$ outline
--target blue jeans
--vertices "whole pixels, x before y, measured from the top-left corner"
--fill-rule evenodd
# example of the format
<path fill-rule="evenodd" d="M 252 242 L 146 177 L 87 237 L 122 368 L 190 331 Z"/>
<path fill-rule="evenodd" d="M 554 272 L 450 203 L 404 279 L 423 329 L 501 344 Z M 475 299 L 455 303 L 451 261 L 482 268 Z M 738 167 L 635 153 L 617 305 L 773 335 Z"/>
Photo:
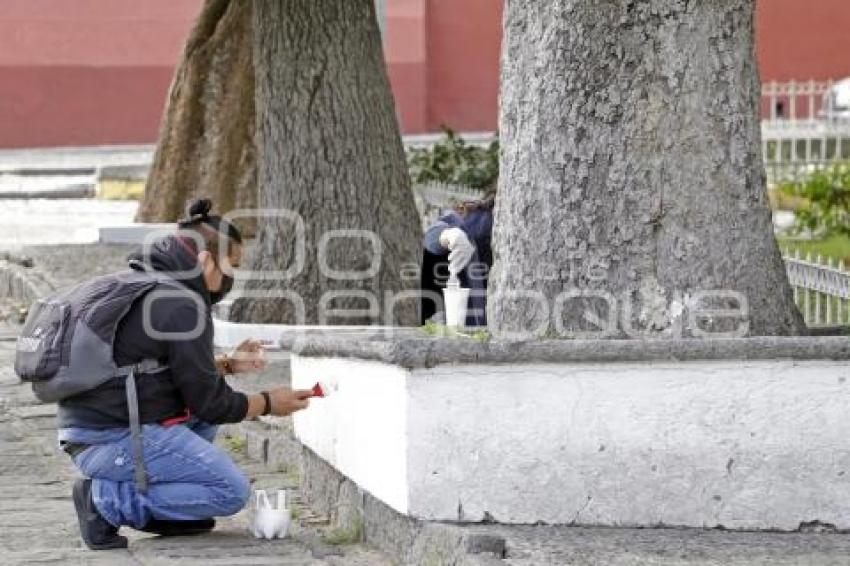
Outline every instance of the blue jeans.
<path fill-rule="evenodd" d="M 240 511 L 246 504 L 250 496 L 249 482 L 226 453 L 213 443 L 217 427 L 193 419 L 185 424 L 168 426 L 143 425 L 143 453 L 149 485 L 146 493 L 139 493 L 134 482 L 131 439 L 129 433 L 111 442 L 93 445 L 74 457 L 75 466 L 86 476 L 92 478 L 92 493 L 94 503 L 101 515 L 114 526 L 127 525 L 138 528 L 143 527 L 151 518 L 167 520 L 191 520 L 232 515 Z"/>

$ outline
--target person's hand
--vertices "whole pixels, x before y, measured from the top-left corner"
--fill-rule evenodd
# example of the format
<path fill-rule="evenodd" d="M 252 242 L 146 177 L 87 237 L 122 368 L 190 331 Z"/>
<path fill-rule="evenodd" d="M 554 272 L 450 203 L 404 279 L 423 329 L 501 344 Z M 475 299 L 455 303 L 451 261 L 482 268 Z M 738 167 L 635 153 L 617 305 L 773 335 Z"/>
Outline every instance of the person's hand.
<path fill-rule="evenodd" d="M 231 353 L 227 355 L 227 360 L 233 373 L 243 373 L 263 370 L 267 364 L 265 357 L 265 349 L 259 341 L 248 339 L 238 345 Z"/>
<path fill-rule="evenodd" d="M 271 414 L 277 416 L 286 416 L 308 407 L 310 398 L 312 394 L 312 390 L 294 390 L 287 388 L 277 388 L 268 391 L 271 403 Z"/>
<path fill-rule="evenodd" d="M 451 252 L 448 257 L 449 261 L 449 272 L 455 276 L 462 271 L 470 262 L 475 252 L 475 247 L 471 242 L 465 232 L 460 228 L 449 228 L 442 231 L 440 238 L 440 243 Z"/>

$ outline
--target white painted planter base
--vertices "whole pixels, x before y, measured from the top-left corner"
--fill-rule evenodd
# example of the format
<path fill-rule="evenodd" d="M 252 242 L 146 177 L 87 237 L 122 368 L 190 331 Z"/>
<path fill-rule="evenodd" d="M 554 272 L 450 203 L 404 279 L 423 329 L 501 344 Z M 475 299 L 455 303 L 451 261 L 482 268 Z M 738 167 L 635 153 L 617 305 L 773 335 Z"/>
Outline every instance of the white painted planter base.
<path fill-rule="evenodd" d="M 295 415 L 295 433 L 301 441 L 342 473 L 399 512 L 421 519 L 477 522 L 488 516 L 499 522 L 642 526 L 667 525 L 745 529 L 796 529 L 801 522 L 817 520 L 850 529 L 850 366 L 842 360 L 765 360 L 553 363 L 443 365 L 410 369 L 381 361 L 292 355 L 293 387 L 310 387 L 319 379 L 339 386 L 332 398 L 314 400 L 309 409 Z"/>
<path fill-rule="evenodd" d="M 269 349 L 289 348 L 298 338 L 319 334 L 354 334 L 362 336 L 370 333 L 377 336 L 387 332 L 400 332 L 390 327 L 378 326 L 330 326 L 239 323 L 213 318 L 215 346 L 223 348 L 231 348 L 236 346 L 246 339 L 259 340 L 267 343 Z"/>

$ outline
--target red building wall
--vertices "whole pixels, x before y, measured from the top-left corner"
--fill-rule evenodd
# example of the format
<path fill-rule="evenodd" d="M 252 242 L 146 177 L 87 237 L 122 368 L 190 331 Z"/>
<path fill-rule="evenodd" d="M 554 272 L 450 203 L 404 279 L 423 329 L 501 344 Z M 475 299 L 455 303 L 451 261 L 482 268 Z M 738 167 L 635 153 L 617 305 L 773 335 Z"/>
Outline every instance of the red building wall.
<path fill-rule="evenodd" d="M 0 14 L 0 147 L 20 147 L 154 143 L 171 75 L 186 37 L 204 0 L 2 0 Z M 384 49 L 403 133 L 435 132 L 443 124 L 462 131 L 492 131 L 496 129 L 502 8 L 502 0 L 385 0 Z M 757 0 L 757 41 L 762 81 L 823 79 L 850 76 L 850 0 Z"/>
<path fill-rule="evenodd" d="M 429 40 L 428 76 L 429 80 L 428 103 L 428 126 L 431 131 L 437 130 L 442 123 L 464 131 L 494 131 L 494 118 L 497 108 L 499 81 L 499 65 L 502 29 L 502 0 L 430 0 L 429 5 L 428 36 Z"/>
<path fill-rule="evenodd" d="M 384 46 L 399 117 L 404 133 L 438 132 L 442 124 L 463 131 L 493 131 L 495 127 L 498 92 L 502 10 L 502 0 L 387 0 Z"/>
<path fill-rule="evenodd" d="M 429 131 L 430 127 L 428 116 L 428 71 L 427 67 L 428 55 L 427 21 L 428 17 L 427 0 L 388 0 L 385 10 L 386 18 L 384 29 L 384 51 L 396 104 L 396 110 L 403 132 L 418 132 Z"/>
<path fill-rule="evenodd" d="M 850 0 L 758 0 L 756 26 L 758 55 L 762 81 L 819 80 L 838 79 L 850 76 Z"/>
<path fill-rule="evenodd" d="M 426 47 L 419 65 L 420 72 L 415 95 L 409 94 L 413 88 L 392 61 L 392 53 L 406 41 L 406 34 L 389 35 L 386 46 L 390 59 L 390 72 L 403 129 L 407 133 L 434 132 L 444 123 L 460 131 L 492 131 L 496 129 L 498 106 L 497 102 L 501 32 L 502 0 L 389 0 L 387 26 L 391 29 L 396 23 L 393 18 L 394 6 L 416 3 L 422 5 L 420 26 L 427 31 Z M 815 80 L 837 79 L 850 76 L 850 0 L 758 0 L 756 19 L 757 49 L 762 81 Z M 404 24 L 407 29 L 417 25 L 408 19 Z"/>
<path fill-rule="evenodd" d="M 161 113 L 176 61 L 202 0 L 2 0 L 0 15 L 0 148 L 150 143 L 156 139 Z"/>

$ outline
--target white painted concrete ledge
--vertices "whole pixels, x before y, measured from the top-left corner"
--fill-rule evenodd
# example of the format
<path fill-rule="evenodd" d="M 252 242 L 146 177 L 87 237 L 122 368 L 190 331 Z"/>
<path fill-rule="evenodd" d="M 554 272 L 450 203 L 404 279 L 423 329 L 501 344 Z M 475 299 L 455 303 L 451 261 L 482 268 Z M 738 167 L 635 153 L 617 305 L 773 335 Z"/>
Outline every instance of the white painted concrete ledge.
<path fill-rule="evenodd" d="M 306 337 L 315 337 L 327 334 L 338 336 L 355 335 L 361 337 L 371 335 L 379 336 L 386 332 L 393 332 L 397 334 L 404 331 L 396 328 L 379 326 L 333 326 L 238 323 L 213 317 L 214 331 L 214 346 L 222 348 L 233 348 L 246 339 L 259 340 L 265 342 L 270 349 L 289 349 L 298 339 Z"/>
<path fill-rule="evenodd" d="M 399 512 L 421 519 L 476 522 L 488 517 L 501 522 L 640 526 L 671 525 L 741 529 L 796 529 L 801 522 L 817 520 L 850 529 L 850 366 L 843 360 L 673 360 L 583 363 L 453 364 L 408 368 L 382 360 L 292 354 L 293 387 L 309 387 L 319 379 L 339 386 L 331 398 L 314 400 L 309 409 L 294 416 L 297 438 L 348 477 Z"/>

